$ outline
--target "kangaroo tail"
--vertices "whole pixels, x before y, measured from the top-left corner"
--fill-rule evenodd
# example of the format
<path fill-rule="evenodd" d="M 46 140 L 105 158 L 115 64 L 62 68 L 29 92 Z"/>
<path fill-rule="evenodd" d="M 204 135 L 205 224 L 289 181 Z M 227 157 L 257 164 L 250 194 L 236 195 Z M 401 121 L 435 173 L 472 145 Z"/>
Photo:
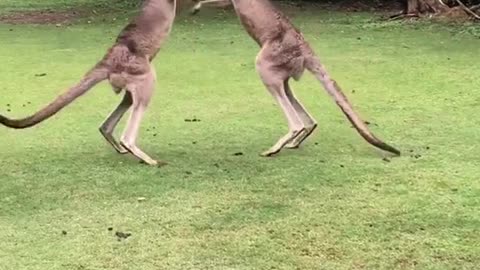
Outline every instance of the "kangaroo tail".
<path fill-rule="evenodd" d="M 0 123 L 10 128 L 21 129 L 31 127 L 47 119 L 55 114 L 77 98 L 85 93 L 97 84 L 108 78 L 108 69 L 99 65 L 98 65 L 87 73 L 81 80 L 81 81 L 64 93 L 58 96 L 55 100 L 34 114 L 22 119 L 10 119 L 0 114 Z"/>
<path fill-rule="evenodd" d="M 321 63 L 319 59 L 313 54 L 306 62 L 306 67 L 322 84 L 330 96 L 332 96 L 335 101 L 345 115 L 362 137 L 369 143 L 374 146 L 397 155 L 400 155 L 400 151 L 377 138 L 370 132 L 367 126 L 353 109 L 352 106 L 338 85 L 335 80 L 331 79 L 327 72 L 325 67 Z"/>

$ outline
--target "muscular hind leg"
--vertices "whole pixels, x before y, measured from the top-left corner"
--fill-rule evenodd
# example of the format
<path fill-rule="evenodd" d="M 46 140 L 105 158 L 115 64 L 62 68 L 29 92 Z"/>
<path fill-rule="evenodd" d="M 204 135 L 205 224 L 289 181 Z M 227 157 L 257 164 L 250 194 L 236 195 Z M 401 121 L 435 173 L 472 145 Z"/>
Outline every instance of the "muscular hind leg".
<path fill-rule="evenodd" d="M 166 163 L 157 161 L 152 158 L 141 150 L 137 145 L 137 139 L 141 121 L 147 108 L 153 93 L 155 80 L 153 72 L 149 74 L 146 78 L 127 87 L 127 91 L 130 91 L 132 95 L 133 107 L 131 114 L 124 132 L 121 138 L 120 143 L 121 145 L 137 158 L 150 165 L 163 165 Z"/>
<path fill-rule="evenodd" d="M 291 88 L 287 78 L 284 82 L 284 86 L 285 90 L 287 96 L 294 108 L 297 114 L 300 118 L 304 124 L 305 128 L 300 134 L 288 143 L 285 147 L 290 149 L 294 148 L 298 148 L 302 142 L 310 136 L 317 127 L 317 123 L 315 119 L 308 113 L 304 107 L 298 100 L 295 96 Z"/>
<path fill-rule="evenodd" d="M 275 74 L 270 74 L 264 70 L 259 70 L 262 75 L 262 79 L 266 87 L 277 102 L 280 106 L 287 120 L 288 125 L 289 129 L 288 133 L 282 137 L 269 149 L 261 154 L 263 156 L 271 156 L 280 152 L 283 147 L 288 143 L 301 134 L 304 130 L 304 126 L 301 119 L 297 114 L 292 104 L 288 98 L 283 84 L 282 79 L 278 80 L 273 77 Z"/>
<path fill-rule="evenodd" d="M 132 103 L 132 98 L 130 92 L 126 91 L 125 95 L 120 103 L 101 125 L 99 129 L 100 132 L 107 141 L 107 142 L 111 144 L 114 149 L 120 154 L 124 154 L 129 153 L 120 143 L 116 141 L 113 135 L 115 128 L 125 113 L 131 107 Z"/>

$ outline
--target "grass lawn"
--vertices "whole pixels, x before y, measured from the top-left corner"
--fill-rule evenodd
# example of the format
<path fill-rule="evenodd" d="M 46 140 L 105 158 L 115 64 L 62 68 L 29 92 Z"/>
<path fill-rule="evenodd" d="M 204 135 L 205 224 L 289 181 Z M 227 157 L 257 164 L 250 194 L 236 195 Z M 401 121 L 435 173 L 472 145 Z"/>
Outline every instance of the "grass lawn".
<path fill-rule="evenodd" d="M 97 131 L 98 126 L 119 100 L 104 82 L 53 118 L 34 128 L 20 131 L 0 128 L 0 270 L 126 269 L 477 269 L 480 264 L 480 157 L 478 150 L 480 139 L 480 87 L 478 58 L 480 39 L 467 34 L 458 34 L 444 26 L 423 24 L 381 23 L 362 13 L 297 12 L 293 20 L 303 31 L 334 77 L 345 90 L 358 112 L 369 122 L 374 133 L 403 151 L 404 156 L 383 162 L 384 154 L 369 146 L 351 127 L 334 103 L 310 74 L 292 85 L 299 97 L 320 123 L 317 132 L 298 150 L 286 150 L 274 158 L 261 158 L 258 154 L 272 145 L 286 130 L 286 123 L 280 110 L 262 85 L 254 69 L 254 59 L 258 49 L 232 15 L 209 11 L 194 17 L 179 17 L 168 42 L 155 61 L 158 77 L 157 91 L 142 127 L 140 145 L 148 154 L 171 163 L 161 169 L 144 166 L 131 157 L 117 155 Z M 0 113 L 20 117 L 36 111 L 73 83 L 102 56 L 123 24 L 123 18 L 112 22 L 108 16 L 88 24 L 82 21 L 67 27 L 0 24 Z M 35 2 L 2 0 L 0 5 L 23 8 Z M 132 234 L 126 239 L 115 236 L 116 232 Z M 196 116 L 201 122 L 184 122 Z"/>

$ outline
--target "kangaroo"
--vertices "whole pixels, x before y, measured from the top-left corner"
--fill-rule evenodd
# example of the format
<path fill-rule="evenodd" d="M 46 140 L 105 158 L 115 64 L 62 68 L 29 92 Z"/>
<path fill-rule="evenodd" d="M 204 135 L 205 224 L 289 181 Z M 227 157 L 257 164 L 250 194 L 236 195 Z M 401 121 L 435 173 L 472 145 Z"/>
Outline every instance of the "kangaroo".
<path fill-rule="evenodd" d="M 256 58 L 256 69 L 264 85 L 275 99 L 281 108 L 287 120 L 289 129 L 288 133 L 282 137 L 269 149 L 260 155 L 265 156 L 271 156 L 277 154 L 284 148 L 298 148 L 303 141 L 308 138 L 317 127 L 317 123 L 295 96 L 288 80 L 292 78 L 298 82 L 306 69 L 309 71 L 321 82 L 328 93 L 335 101 L 347 118 L 363 138 L 372 145 L 396 155 L 400 155 L 400 151 L 377 138 L 369 130 L 365 123 L 353 109 L 350 103 L 335 80 L 330 77 L 326 69 L 300 31 L 291 22 L 287 17 L 268 0 L 206 0 L 197 2 L 191 13 L 196 14 L 204 4 L 213 3 L 231 3 L 241 23 L 249 35 L 261 48 Z"/>
<path fill-rule="evenodd" d="M 86 73 L 78 83 L 59 96 L 52 102 L 31 116 L 21 119 L 10 119 L 0 114 L 0 123 L 8 127 L 18 129 L 28 128 L 40 123 L 53 115 L 102 81 L 108 80 L 116 94 L 120 94 L 124 90 L 124 96 L 120 103 L 99 127 L 100 132 L 107 141 L 120 154 L 130 153 L 145 163 L 151 165 L 162 165 L 166 162 L 154 160 L 141 150 L 136 144 L 140 124 L 152 96 L 156 80 L 155 69 L 151 63 L 171 31 L 176 12 L 176 0 L 145 0 L 138 15 L 120 32 L 113 46 L 109 48 L 104 57 Z M 124 132 L 119 141 L 114 138 L 113 132 L 122 117 L 131 107 L 133 108 Z"/>

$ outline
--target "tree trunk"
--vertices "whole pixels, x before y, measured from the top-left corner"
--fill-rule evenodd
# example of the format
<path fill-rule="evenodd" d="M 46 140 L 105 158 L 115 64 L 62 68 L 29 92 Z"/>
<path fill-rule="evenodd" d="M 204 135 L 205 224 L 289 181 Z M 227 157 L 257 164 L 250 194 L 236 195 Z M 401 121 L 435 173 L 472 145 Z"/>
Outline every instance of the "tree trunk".
<path fill-rule="evenodd" d="M 442 4 L 442 2 L 438 0 L 408 0 L 407 5 L 407 14 L 414 14 L 418 15 L 435 14 L 443 13 L 451 9 L 447 6 Z"/>
<path fill-rule="evenodd" d="M 467 7 L 461 2 L 454 0 L 407 0 L 407 7 L 403 14 L 404 17 L 415 17 L 434 16 L 451 20 L 469 20 L 473 18 L 480 20 L 480 16 L 471 10 L 472 9 L 477 9 L 480 5 L 472 6 L 472 8 L 470 9 Z M 467 1 L 471 3 L 474 3 L 474 1 Z"/>

